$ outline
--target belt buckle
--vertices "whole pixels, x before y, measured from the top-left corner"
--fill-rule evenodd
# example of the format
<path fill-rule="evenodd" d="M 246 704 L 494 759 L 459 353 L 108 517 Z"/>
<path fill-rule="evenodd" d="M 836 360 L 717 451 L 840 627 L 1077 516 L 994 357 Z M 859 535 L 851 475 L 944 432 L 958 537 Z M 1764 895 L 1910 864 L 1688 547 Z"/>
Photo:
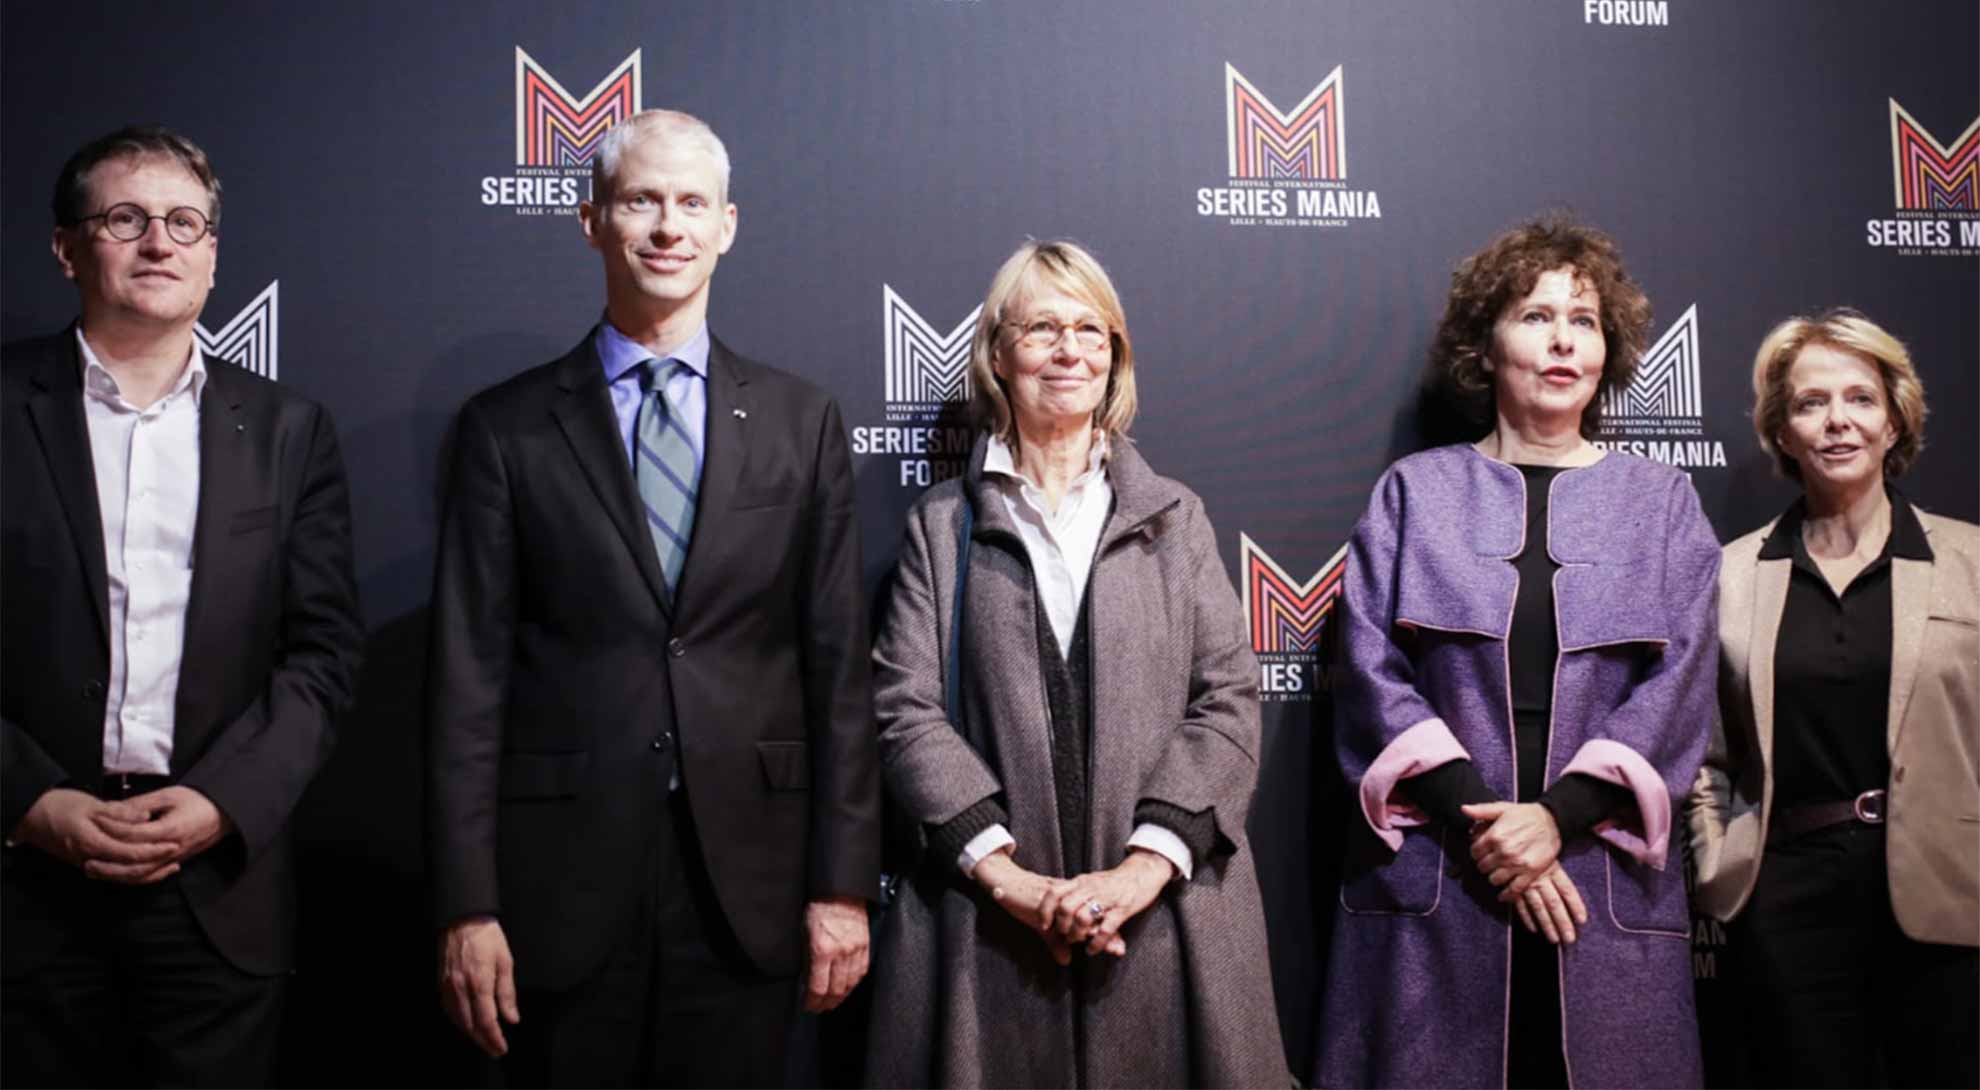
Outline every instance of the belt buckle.
<path fill-rule="evenodd" d="M 1855 819 L 1863 823 L 1873 825 L 1882 825 L 1886 819 L 1887 790 L 1883 789 L 1873 789 L 1861 793 L 1853 800 L 1852 805 Z"/>

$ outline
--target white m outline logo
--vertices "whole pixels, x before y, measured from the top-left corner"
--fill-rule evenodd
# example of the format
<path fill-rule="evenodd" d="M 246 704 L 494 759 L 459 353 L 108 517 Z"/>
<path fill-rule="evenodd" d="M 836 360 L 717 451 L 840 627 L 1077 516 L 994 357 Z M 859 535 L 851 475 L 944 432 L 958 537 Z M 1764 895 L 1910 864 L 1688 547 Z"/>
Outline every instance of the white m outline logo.
<path fill-rule="evenodd" d="M 278 280 L 273 280 L 245 307 L 215 334 L 199 323 L 194 326 L 195 338 L 202 353 L 236 363 L 246 369 L 271 380 L 278 379 L 277 337 L 278 323 Z"/>
<path fill-rule="evenodd" d="M 971 395 L 968 363 L 972 336 L 981 310 L 980 304 L 947 335 L 940 335 L 888 285 L 883 283 L 883 322 L 885 342 L 885 399 L 890 403 L 922 404 L 949 401 L 967 402 Z"/>
<path fill-rule="evenodd" d="M 1696 307 L 1694 303 L 1642 356 L 1634 377 L 1627 387 L 1608 391 L 1603 406 L 1603 415 L 1611 417 L 1674 417 L 1698 419 L 1703 418 Z"/>

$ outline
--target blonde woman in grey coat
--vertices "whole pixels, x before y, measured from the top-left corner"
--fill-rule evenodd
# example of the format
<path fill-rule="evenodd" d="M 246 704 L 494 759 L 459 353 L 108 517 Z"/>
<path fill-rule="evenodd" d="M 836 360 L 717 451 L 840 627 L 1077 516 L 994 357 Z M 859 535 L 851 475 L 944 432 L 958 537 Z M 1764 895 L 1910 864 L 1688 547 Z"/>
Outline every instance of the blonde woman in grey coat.
<path fill-rule="evenodd" d="M 1133 358 L 1123 312 L 1109 277 L 1089 253 L 1068 242 L 1027 242 L 998 271 L 977 324 L 971 363 L 981 434 L 963 478 L 934 486 L 914 505 L 874 657 L 880 738 L 887 789 L 921 847 L 878 931 L 868 1081 L 881 1086 L 1286 1086 L 1288 1081 L 1269 977 L 1261 901 L 1243 828 L 1256 780 L 1260 731 L 1254 658 L 1200 498 L 1150 469 L 1124 433 L 1135 409 Z"/>

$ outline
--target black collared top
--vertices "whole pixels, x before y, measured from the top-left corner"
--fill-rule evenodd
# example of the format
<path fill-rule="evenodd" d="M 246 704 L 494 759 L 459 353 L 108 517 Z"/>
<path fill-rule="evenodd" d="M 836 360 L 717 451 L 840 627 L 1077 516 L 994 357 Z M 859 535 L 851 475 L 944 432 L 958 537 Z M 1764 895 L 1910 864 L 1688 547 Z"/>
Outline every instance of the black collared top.
<path fill-rule="evenodd" d="M 1920 522 L 1907 501 L 1887 483 L 1891 510 L 1891 530 L 1881 553 L 1837 596 L 1808 554 L 1802 536 L 1806 501 L 1798 499 L 1784 514 L 1757 554 L 1760 560 L 1792 559 L 1792 572 L 1775 648 L 1774 808 L 1851 799 L 1862 791 L 1886 787 L 1890 773 L 1887 727 L 1893 632 L 1892 558 L 1931 560 L 1933 555 Z"/>

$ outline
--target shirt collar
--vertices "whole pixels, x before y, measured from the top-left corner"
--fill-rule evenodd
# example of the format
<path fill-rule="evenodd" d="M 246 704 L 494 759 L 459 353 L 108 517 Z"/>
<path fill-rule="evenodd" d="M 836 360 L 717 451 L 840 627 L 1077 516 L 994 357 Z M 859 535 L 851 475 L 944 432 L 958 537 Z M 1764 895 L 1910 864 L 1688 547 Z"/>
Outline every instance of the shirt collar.
<path fill-rule="evenodd" d="M 983 469 L 984 473 L 994 473 L 1036 488 L 1038 484 L 1017 469 L 1013 451 L 1000 436 L 993 435 L 988 438 Z M 1070 489 L 1079 489 L 1101 473 L 1109 453 L 1107 435 L 1104 431 L 1096 430 L 1089 451 L 1087 470 L 1071 484 Z"/>
<path fill-rule="evenodd" d="M 1886 482 L 1886 492 L 1891 504 L 1891 529 L 1877 562 L 1887 558 L 1898 558 L 1931 561 L 1934 557 L 1921 522 L 1910 504 L 1894 486 Z M 1806 497 L 1798 497 L 1784 513 L 1762 545 L 1758 559 L 1802 559 L 1803 555 L 1801 532 L 1806 516 Z"/>
<path fill-rule="evenodd" d="M 1766 560 L 1789 559 L 1795 552 L 1794 544 L 1800 535 L 1801 526 L 1805 518 L 1805 498 L 1797 497 L 1776 521 L 1774 527 L 1762 544 L 1757 559 Z"/>
<path fill-rule="evenodd" d="M 1912 507 L 1897 489 L 1887 484 L 1887 493 L 1892 504 L 1892 529 L 1886 548 L 1888 554 L 1893 557 L 1917 560 L 1932 561 L 1934 556 L 1921 521 Z"/>
<path fill-rule="evenodd" d="M 684 364 L 699 377 L 706 380 L 708 374 L 711 339 L 705 321 L 684 344 L 664 353 L 656 353 L 628 337 L 608 320 L 601 320 L 595 339 L 595 346 L 603 367 L 607 384 L 615 383 L 648 359 L 672 359 Z"/>
<path fill-rule="evenodd" d="M 82 383 L 87 394 L 105 402 L 123 404 L 121 390 L 115 378 L 101 362 L 78 324 L 75 331 L 83 370 Z M 188 360 L 172 388 L 161 401 L 168 399 L 190 389 L 195 409 L 201 404 L 208 373 L 196 339 L 190 348 Z"/>

